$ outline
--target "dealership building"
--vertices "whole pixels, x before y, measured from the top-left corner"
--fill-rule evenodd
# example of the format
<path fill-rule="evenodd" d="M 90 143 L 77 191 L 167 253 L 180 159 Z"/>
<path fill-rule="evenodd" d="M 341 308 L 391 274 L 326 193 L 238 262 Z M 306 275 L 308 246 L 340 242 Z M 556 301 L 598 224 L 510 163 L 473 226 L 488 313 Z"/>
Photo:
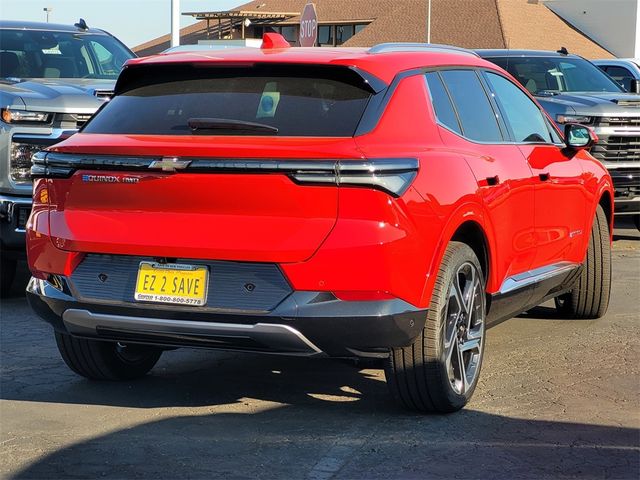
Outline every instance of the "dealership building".
<path fill-rule="evenodd" d="M 612 53 L 551 9 L 544 0 L 430 0 L 326 0 L 315 0 L 318 24 L 317 45 L 324 46 L 365 47 L 385 42 L 426 42 L 429 30 L 431 42 L 454 45 L 467 48 L 500 48 L 554 50 L 565 47 L 571 52 L 590 58 L 609 58 Z M 301 12 L 308 0 L 256 0 L 227 11 L 183 12 L 198 21 L 180 30 L 180 44 L 190 44 L 234 40 L 259 39 L 266 32 L 280 32 L 293 46 L 297 45 Z M 141 56 L 159 53 L 170 46 L 170 35 L 168 34 L 135 47 L 134 51 Z"/>

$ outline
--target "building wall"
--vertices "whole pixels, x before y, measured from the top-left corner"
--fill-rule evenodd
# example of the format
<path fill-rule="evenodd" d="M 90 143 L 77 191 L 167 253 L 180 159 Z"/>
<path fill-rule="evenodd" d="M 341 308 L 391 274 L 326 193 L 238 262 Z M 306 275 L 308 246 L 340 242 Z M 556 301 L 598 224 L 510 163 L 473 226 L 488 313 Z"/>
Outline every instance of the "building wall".
<path fill-rule="evenodd" d="M 556 14 L 618 57 L 640 57 L 640 47 L 639 22 L 640 12 L 638 6 L 638 0 L 547 0 L 543 3 Z"/>

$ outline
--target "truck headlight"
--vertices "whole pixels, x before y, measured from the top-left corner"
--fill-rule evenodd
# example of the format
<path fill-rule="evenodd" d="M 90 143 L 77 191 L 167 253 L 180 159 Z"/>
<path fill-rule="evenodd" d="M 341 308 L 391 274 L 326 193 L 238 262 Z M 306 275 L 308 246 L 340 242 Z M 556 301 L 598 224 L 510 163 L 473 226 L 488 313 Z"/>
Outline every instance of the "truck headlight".
<path fill-rule="evenodd" d="M 1 111 L 1 118 L 6 123 L 26 123 L 30 124 L 35 123 L 49 123 L 51 117 L 51 113 L 19 110 L 12 110 L 8 108 L 3 108 Z"/>
<path fill-rule="evenodd" d="M 574 115 L 566 115 L 560 114 L 556 116 L 556 121 L 561 124 L 572 123 L 576 123 L 585 125 L 589 125 L 593 122 L 593 118 L 588 116 Z"/>
<path fill-rule="evenodd" d="M 17 184 L 30 184 L 31 157 L 36 153 L 42 149 L 42 146 L 33 144 L 11 142 L 10 151 L 10 178 Z"/>

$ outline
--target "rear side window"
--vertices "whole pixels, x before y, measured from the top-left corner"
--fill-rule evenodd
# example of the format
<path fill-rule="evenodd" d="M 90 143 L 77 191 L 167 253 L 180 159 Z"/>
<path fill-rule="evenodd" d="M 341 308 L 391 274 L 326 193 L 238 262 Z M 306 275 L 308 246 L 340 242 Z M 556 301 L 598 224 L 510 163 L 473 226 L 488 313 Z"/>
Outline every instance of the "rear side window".
<path fill-rule="evenodd" d="M 266 65 L 237 68 L 219 67 L 198 68 L 188 65 L 139 68 L 139 73 L 127 72 L 129 77 L 124 84 L 118 87 L 122 92 L 114 97 L 82 130 L 87 133 L 175 135 L 254 135 L 262 129 L 261 134 L 284 136 L 353 136 L 371 94 L 365 82 L 354 71 L 344 68 Z M 194 123 L 200 126 L 195 131 Z"/>
<path fill-rule="evenodd" d="M 516 86 L 504 77 L 493 73 L 487 72 L 486 77 L 494 93 L 505 118 L 504 118 L 513 135 L 516 142 L 530 142 L 537 143 L 541 142 L 550 143 L 551 141 L 550 133 L 543 115 L 537 105 Z"/>
<path fill-rule="evenodd" d="M 632 73 L 627 69 L 623 67 L 615 66 L 610 66 L 604 67 L 600 66 L 601 70 L 602 69 L 619 84 L 624 87 L 626 91 L 631 91 L 631 82 L 634 78 Z"/>
<path fill-rule="evenodd" d="M 440 77 L 437 72 L 428 72 L 426 77 L 431 99 L 437 119 L 443 125 L 460 134 L 462 133 L 456 114 L 448 94 Z"/>
<path fill-rule="evenodd" d="M 502 142 L 503 140 L 494 111 L 475 71 L 469 70 L 447 70 L 441 72 L 442 77 L 453 102 L 459 117 L 463 133 L 466 138 L 476 141 L 490 143 Z"/>

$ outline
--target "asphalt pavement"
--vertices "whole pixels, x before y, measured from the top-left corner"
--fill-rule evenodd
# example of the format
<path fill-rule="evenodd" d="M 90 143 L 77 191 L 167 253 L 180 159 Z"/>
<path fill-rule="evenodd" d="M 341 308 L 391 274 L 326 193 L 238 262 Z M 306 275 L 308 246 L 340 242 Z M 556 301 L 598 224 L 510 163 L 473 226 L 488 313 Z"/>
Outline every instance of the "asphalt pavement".
<path fill-rule="evenodd" d="M 166 352 L 147 378 L 125 383 L 92 382 L 78 377 L 65 366 L 56 349 L 51 329 L 31 312 L 20 290 L 28 277 L 25 271 L 13 297 L 0 303 L 0 477 L 5 478 L 243 478 L 323 479 L 432 478 L 488 479 L 541 478 L 634 479 L 640 478 L 640 236 L 632 224 L 619 224 L 616 229 L 613 258 L 614 281 L 610 309 L 604 318 L 592 321 L 571 321 L 556 319 L 550 303 L 489 330 L 483 372 L 472 402 L 463 411 L 449 415 L 416 415 L 399 410 L 387 395 L 383 372 L 344 361 L 249 355 L 185 349 Z"/>

